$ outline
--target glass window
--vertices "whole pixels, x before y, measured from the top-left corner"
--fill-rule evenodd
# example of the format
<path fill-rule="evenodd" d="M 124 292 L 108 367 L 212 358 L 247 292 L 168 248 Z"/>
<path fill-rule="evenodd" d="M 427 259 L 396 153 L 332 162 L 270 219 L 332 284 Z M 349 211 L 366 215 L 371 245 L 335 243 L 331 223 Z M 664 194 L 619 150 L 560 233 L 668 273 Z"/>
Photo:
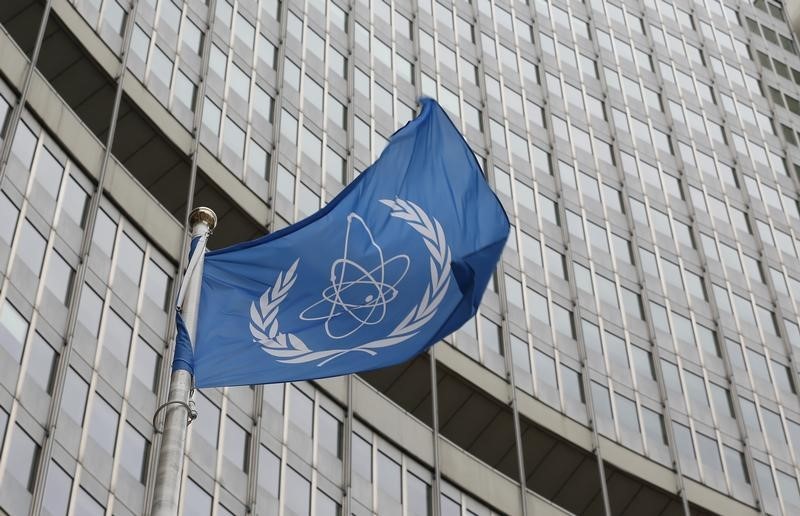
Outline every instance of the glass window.
<path fill-rule="evenodd" d="M 540 388 L 546 386 L 552 389 L 557 389 L 557 384 L 554 359 L 537 349 L 534 349 L 534 362 L 536 378 Z"/>
<path fill-rule="evenodd" d="M 124 365 L 127 365 L 132 333 L 131 327 L 113 310 L 108 310 L 106 314 L 106 322 L 104 335 L 101 342 L 104 349 L 108 351 L 118 360 Z"/>
<path fill-rule="evenodd" d="M 408 506 L 407 508 L 409 516 L 429 516 L 431 513 L 431 489 L 430 485 L 413 474 L 409 472 L 407 475 L 407 496 Z"/>
<path fill-rule="evenodd" d="M 289 413 L 290 421 L 295 425 L 296 429 L 310 436 L 313 431 L 313 419 L 314 401 L 310 398 L 294 385 L 292 385 L 290 391 L 290 408 Z"/>
<path fill-rule="evenodd" d="M 72 267 L 68 264 L 58 252 L 51 252 L 46 279 L 46 285 L 49 291 L 60 301 L 65 305 L 69 304 L 71 296 L 72 284 L 75 272 Z"/>
<path fill-rule="evenodd" d="M 744 453 L 724 445 L 725 460 L 728 473 L 735 486 L 740 487 L 749 486 L 750 482 L 750 478 L 747 469 Z"/>
<path fill-rule="evenodd" d="M 17 425 L 11 437 L 6 466 L 6 473 L 12 477 L 22 486 L 32 493 L 40 447 L 21 427 Z"/>
<path fill-rule="evenodd" d="M 85 284 L 81 294 L 78 316 L 78 320 L 92 335 L 97 336 L 102 312 L 103 301 L 88 284 Z"/>
<path fill-rule="evenodd" d="M 240 128 L 238 124 L 228 117 L 225 117 L 225 124 L 223 144 L 229 149 L 238 157 L 243 156 L 244 155 L 245 135 L 244 131 Z"/>
<path fill-rule="evenodd" d="M 503 355 L 502 338 L 502 334 L 501 327 L 488 319 L 484 316 L 481 316 L 481 340 L 483 344 L 483 349 L 499 355 Z"/>
<path fill-rule="evenodd" d="M 148 260 L 147 279 L 145 286 L 145 292 L 150 299 L 160 308 L 165 309 L 167 304 L 171 282 L 171 278 L 153 260 Z"/>
<path fill-rule="evenodd" d="M 595 410 L 597 426 L 598 431 L 606 435 L 614 437 L 614 428 L 612 411 L 608 388 L 592 380 L 591 385 L 593 406 Z"/>
<path fill-rule="evenodd" d="M 778 481 L 778 483 L 787 513 L 797 513 L 800 509 L 800 492 L 798 488 L 797 478 L 778 469 L 776 469 Z"/>
<path fill-rule="evenodd" d="M 232 91 L 241 98 L 247 102 L 250 97 L 250 76 L 235 64 L 233 64 L 230 68 L 229 84 Z"/>
<path fill-rule="evenodd" d="M 2 338 L 2 344 L 8 353 L 13 357 L 16 362 L 20 362 L 29 325 L 28 321 L 19 313 L 13 305 L 12 306 L 7 300 L 0 312 L 0 325 L 7 331 L 11 338 Z"/>
<path fill-rule="evenodd" d="M 381 452 L 378 452 L 377 462 L 378 474 L 378 488 L 382 493 L 387 495 L 396 501 L 400 501 L 402 497 L 401 488 L 401 469 L 399 464 Z"/>
<path fill-rule="evenodd" d="M 647 380 L 648 381 L 655 381 L 655 375 L 654 366 L 651 353 L 637 346 L 631 346 L 631 354 L 635 370 L 638 378 Z"/>
<path fill-rule="evenodd" d="M 203 127 L 210 132 L 208 133 L 215 136 L 219 136 L 219 131 L 221 119 L 221 110 L 216 104 L 207 97 L 205 97 L 205 103 L 203 109 Z"/>
<path fill-rule="evenodd" d="M 248 461 L 250 436 L 248 432 L 230 418 L 230 417 L 226 417 L 226 423 L 224 445 L 224 456 L 240 469 L 246 473 L 248 470 Z"/>
<path fill-rule="evenodd" d="M 67 514 L 67 511 L 70 499 L 70 493 L 72 486 L 72 479 L 55 461 L 51 460 L 47 475 L 42 503 L 45 514 L 49 514 L 54 516 Z"/>
<path fill-rule="evenodd" d="M 156 392 L 158 384 L 161 356 L 145 341 L 139 336 L 136 345 L 134 363 L 134 375 L 147 387 L 154 392 Z"/>
<path fill-rule="evenodd" d="M 337 503 L 327 495 L 320 490 L 317 490 L 315 508 L 315 516 L 340 516 L 341 508 L 338 503 Z"/>
<path fill-rule="evenodd" d="M 27 219 L 25 219 L 17 245 L 16 253 L 17 263 L 24 263 L 36 276 L 40 275 L 47 241 L 34 227 Z"/>
<path fill-rule="evenodd" d="M 96 396 L 94 400 L 91 412 L 91 419 L 89 425 L 89 429 L 90 435 L 101 448 L 105 450 L 108 454 L 113 455 L 116 438 L 117 426 L 119 418 L 119 414 L 100 396 Z"/>
<path fill-rule="evenodd" d="M 684 371 L 684 378 L 687 390 L 687 396 L 694 413 L 695 414 L 707 413 L 709 407 L 707 395 L 704 381 L 702 377 L 688 371 Z"/>
<path fill-rule="evenodd" d="M 37 181 L 54 199 L 57 198 L 64 169 L 64 167 L 49 151 L 45 146 L 40 154 L 37 165 L 35 177 Z"/>
<path fill-rule="evenodd" d="M 237 13 L 235 28 L 235 35 L 238 40 L 244 44 L 247 49 L 252 49 L 254 45 L 255 29 L 253 26 L 241 13 Z"/>
<path fill-rule="evenodd" d="M 187 107 L 193 110 L 196 102 L 197 89 L 197 85 L 182 72 L 179 70 L 176 76 L 175 84 L 173 88 L 174 98 L 181 102 Z"/>
<path fill-rule="evenodd" d="M 270 451 L 262 444 L 259 448 L 258 479 L 258 485 L 277 499 L 279 493 L 280 471 L 281 459 Z"/>
<path fill-rule="evenodd" d="M 148 458 L 150 445 L 149 441 L 136 430 L 131 424 L 126 422 L 121 449 L 120 463 L 132 476 L 144 484 L 146 480 Z"/>
<path fill-rule="evenodd" d="M 70 367 L 66 374 L 64 390 L 61 403 L 61 410 L 77 424 L 82 425 L 85 411 L 88 388 L 88 384 L 75 370 Z"/>
<path fill-rule="evenodd" d="M 52 394 L 52 384 L 54 377 L 56 363 L 57 353 L 41 335 L 35 333 L 32 341 L 30 355 L 28 361 L 28 375 L 48 394 Z"/>
<path fill-rule="evenodd" d="M 286 467 L 286 485 L 285 500 L 286 508 L 291 511 L 291 514 L 299 516 L 305 516 L 310 514 L 310 482 L 290 467 Z"/>
<path fill-rule="evenodd" d="M 266 152 L 263 148 L 252 140 L 250 140 L 250 144 L 248 150 L 248 165 L 250 169 L 254 171 L 257 175 L 263 179 L 267 180 L 269 175 L 270 159 L 271 159 L 270 154 Z"/>
<path fill-rule="evenodd" d="M 766 361 L 764 355 L 746 347 L 748 359 L 750 364 L 751 371 L 756 378 L 770 383 L 770 377 Z"/>
<path fill-rule="evenodd" d="M 4 193 L 0 197 L 0 236 L 5 242 L 10 244 L 13 238 L 19 211 L 16 207 Z"/>
<path fill-rule="evenodd" d="M 566 399 L 579 402 L 584 405 L 585 401 L 585 396 L 581 379 L 582 377 L 581 373 L 561 363 L 561 370 L 562 386 L 564 393 Z"/>
<path fill-rule="evenodd" d="M 462 509 L 459 503 L 453 500 L 447 496 L 441 493 L 440 502 L 440 512 L 442 516 L 460 516 L 462 513 Z"/>
<path fill-rule="evenodd" d="M 73 507 L 73 514 L 79 514 L 89 516 L 102 516 L 105 514 L 105 510 L 103 506 L 82 488 L 80 488 Z"/>
<path fill-rule="evenodd" d="M 553 325 L 556 331 L 571 338 L 576 338 L 574 320 L 572 311 L 562 307 L 557 304 L 553 304 Z"/>
<path fill-rule="evenodd" d="M 341 184 L 346 184 L 346 162 L 341 156 L 329 147 L 326 147 L 326 175 Z"/>
<path fill-rule="evenodd" d="M 101 209 L 98 213 L 95 224 L 93 239 L 93 243 L 108 257 L 112 256 L 115 241 L 115 237 L 117 226 L 115 222 Z"/>
<path fill-rule="evenodd" d="M 775 382 L 779 389 L 785 392 L 794 394 L 796 393 L 795 386 L 790 368 L 772 359 L 772 367 L 774 374 Z"/>
<path fill-rule="evenodd" d="M 204 490 L 189 477 L 186 484 L 186 488 L 183 501 L 182 514 L 202 516 L 210 516 L 212 507 L 212 500 L 211 495 Z"/>
<path fill-rule="evenodd" d="M 203 34 L 198 26 L 192 22 L 187 18 L 186 22 L 183 27 L 182 36 L 183 44 L 185 45 L 195 53 L 199 55 L 201 54 L 203 41 Z"/>
<path fill-rule="evenodd" d="M 324 409 L 320 409 L 318 419 L 318 433 L 320 446 L 326 450 L 336 458 L 342 458 L 342 430 L 343 426 L 341 421 L 340 421 Z"/>
<path fill-rule="evenodd" d="M 158 46 L 155 46 L 151 55 L 150 63 L 151 65 L 150 71 L 151 73 L 150 77 L 156 79 L 168 88 L 170 87 L 173 68 L 173 61 L 169 59 L 165 52 L 161 50 Z"/>
<path fill-rule="evenodd" d="M 22 164 L 26 169 L 30 169 L 31 164 L 37 143 L 37 137 L 24 121 L 20 121 L 15 134 L 12 145 L 11 152 Z"/>
<path fill-rule="evenodd" d="M 214 403 L 203 394 L 199 392 L 195 399 L 198 414 L 201 414 L 190 427 L 194 430 L 191 434 L 200 436 L 215 448 L 217 442 L 219 427 L 220 410 Z"/>
<path fill-rule="evenodd" d="M 370 443 L 354 432 L 352 439 L 352 464 L 353 472 L 357 474 L 367 481 L 372 482 L 372 447 Z"/>
<path fill-rule="evenodd" d="M 722 466 L 717 441 L 698 432 L 697 434 L 697 441 L 700 458 L 702 462 L 706 481 L 717 488 L 724 489 L 724 480 Z"/>
<path fill-rule="evenodd" d="M 664 420 L 662 415 L 647 408 L 643 407 L 642 412 L 644 426 L 646 437 L 647 435 L 648 446 L 655 447 L 667 446 L 667 438 L 664 424 Z"/>
<path fill-rule="evenodd" d="M 675 437 L 676 445 L 683 473 L 694 478 L 698 477 L 696 457 L 690 429 L 683 425 L 673 421 L 673 432 Z"/>

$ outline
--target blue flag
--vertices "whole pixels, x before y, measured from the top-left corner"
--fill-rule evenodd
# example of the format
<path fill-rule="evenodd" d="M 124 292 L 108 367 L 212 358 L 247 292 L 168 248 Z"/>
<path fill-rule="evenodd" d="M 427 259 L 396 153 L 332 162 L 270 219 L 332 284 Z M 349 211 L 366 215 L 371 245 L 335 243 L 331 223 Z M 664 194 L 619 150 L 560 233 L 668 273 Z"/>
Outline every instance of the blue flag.
<path fill-rule="evenodd" d="M 509 234 L 509 223 L 503 208 L 486 183 L 472 151 L 440 106 L 432 99 L 422 99 L 422 113 L 393 135 L 379 159 L 319 212 L 291 226 L 258 239 L 211 252 L 205 255 L 194 353 L 185 331 L 181 330 L 173 367 L 193 371 L 197 387 L 231 386 L 314 379 L 376 369 L 407 361 L 455 330 L 474 315 Z"/>

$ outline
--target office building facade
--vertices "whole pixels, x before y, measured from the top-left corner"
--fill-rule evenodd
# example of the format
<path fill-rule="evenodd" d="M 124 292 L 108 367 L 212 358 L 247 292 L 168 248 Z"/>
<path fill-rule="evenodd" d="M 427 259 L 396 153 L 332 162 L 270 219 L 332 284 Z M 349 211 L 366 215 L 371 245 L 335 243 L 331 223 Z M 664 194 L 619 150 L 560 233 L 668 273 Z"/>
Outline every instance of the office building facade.
<path fill-rule="evenodd" d="M 151 420 L 168 391 L 174 297 L 186 248 L 187 213 L 193 206 L 210 206 L 220 219 L 209 245 L 213 249 L 279 229 L 318 210 L 379 155 L 393 131 L 413 117 L 419 95 L 436 97 L 464 133 L 512 221 L 512 235 L 476 318 L 422 357 L 386 370 L 313 382 L 206 390 L 193 394 L 199 417 L 190 427 L 181 487 L 182 514 L 244 515 L 797 514 L 800 510 L 800 405 L 796 354 L 800 348 L 800 56 L 781 1 L 730 0 L 418 0 L 3 0 L 0 11 L 0 514 L 147 515 L 153 493 L 161 417 Z"/>

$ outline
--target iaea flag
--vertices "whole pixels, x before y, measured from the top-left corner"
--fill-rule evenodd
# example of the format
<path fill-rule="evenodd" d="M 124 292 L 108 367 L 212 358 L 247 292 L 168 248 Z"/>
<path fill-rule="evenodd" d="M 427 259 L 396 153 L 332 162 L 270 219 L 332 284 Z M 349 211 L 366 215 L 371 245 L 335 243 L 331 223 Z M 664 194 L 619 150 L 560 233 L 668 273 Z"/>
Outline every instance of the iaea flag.
<path fill-rule="evenodd" d="M 205 387 L 268 383 L 320 378 L 376 369 L 406 361 L 455 330 L 474 315 L 509 234 L 509 223 L 503 208 L 486 183 L 473 153 L 439 105 L 431 99 L 422 99 L 422 113 L 393 135 L 379 159 L 319 212 L 298 223 L 264 237 L 205 254 L 194 354 L 185 338 L 176 352 L 175 367 L 193 370 L 196 386 Z"/>

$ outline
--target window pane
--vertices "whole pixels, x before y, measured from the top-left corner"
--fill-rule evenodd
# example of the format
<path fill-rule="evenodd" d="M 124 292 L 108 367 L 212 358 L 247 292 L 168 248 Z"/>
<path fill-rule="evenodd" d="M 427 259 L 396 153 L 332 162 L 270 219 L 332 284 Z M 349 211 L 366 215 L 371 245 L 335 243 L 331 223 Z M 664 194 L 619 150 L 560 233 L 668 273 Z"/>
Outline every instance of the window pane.
<path fill-rule="evenodd" d="M 89 426 L 90 435 L 99 446 L 109 454 L 113 456 L 116 439 L 117 426 L 119 417 L 117 412 L 104 400 L 100 396 L 95 396 L 91 412 L 91 418 Z"/>
<path fill-rule="evenodd" d="M 63 210 L 79 227 L 83 227 L 85 222 L 88 203 L 88 195 L 84 189 L 76 182 L 74 178 L 70 178 L 67 184 L 65 195 L 63 197 Z"/>
<path fill-rule="evenodd" d="M 146 479 L 146 468 L 150 445 L 149 441 L 128 423 L 126 422 L 121 449 L 120 463 L 132 476 L 144 484 Z"/>
<path fill-rule="evenodd" d="M 352 463 L 353 473 L 360 475 L 364 479 L 371 483 L 372 479 L 372 448 L 371 444 L 357 434 L 354 433 L 352 437 Z"/>
<path fill-rule="evenodd" d="M 43 507 L 45 514 L 52 516 L 61 516 L 67 514 L 67 512 L 72 484 L 72 478 L 59 466 L 52 460 L 48 469 L 43 498 Z"/>
<path fill-rule="evenodd" d="M 431 486 L 411 473 L 407 474 L 407 488 L 408 510 L 409 516 L 429 516 L 431 512 Z"/>
<path fill-rule="evenodd" d="M 70 302 L 72 282 L 75 274 L 73 269 L 63 258 L 58 252 L 52 252 L 50 257 L 46 279 L 46 285 L 48 289 L 57 299 L 66 305 Z"/>
<path fill-rule="evenodd" d="M 148 263 L 147 279 L 145 291 L 149 298 L 158 306 L 163 309 L 166 308 L 171 282 L 171 278 L 154 262 L 151 259 Z"/>
<path fill-rule="evenodd" d="M 287 466 L 286 473 L 286 498 L 285 500 L 286 508 L 292 512 L 291 514 L 299 516 L 305 516 L 310 514 L 310 483 L 302 476 L 293 469 Z"/>
<path fill-rule="evenodd" d="M 22 355 L 23 348 L 29 325 L 28 321 L 19 313 L 13 305 L 6 301 L 0 312 L 0 324 L 7 334 L 1 340 L 4 348 L 12 357 L 16 362 L 20 362 Z"/>
<path fill-rule="evenodd" d="M 318 427 L 319 431 L 318 435 L 320 446 L 334 456 L 338 458 L 342 458 L 342 423 L 337 419 L 325 410 L 321 409 L 319 411 Z"/>
<path fill-rule="evenodd" d="M 10 244 L 13 238 L 14 233 L 19 212 L 18 208 L 13 204 L 5 194 L 1 194 L 0 197 L 0 238 Z"/>
<path fill-rule="evenodd" d="M 6 473 L 15 479 L 22 486 L 26 488 L 29 492 L 33 492 L 32 490 L 35 479 L 35 470 L 40 448 L 38 444 L 19 426 L 15 426 L 13 435 L 11 437 L 6 468 Z"/>
<path fill-rule="evenodd" d="M 194 482 L 192 479 L 188 479 L 186 486 L 183 503 L 182 514 L 189 515 L 205 516 L 211 514 L 212 502 L 211 496 Z"/>
<path fill-rule="evenodd" d="M 161 356 L 141 338 L 138 338 L 136 346 L 134 364 L 134 375 L 146 386 L 154 392 L 156 391 L 158 383 L 158 377 L 160 366 Z"/>
<path fill-rule="evenodd" d="M 56 351 L 36 332 L 31 345 L 30 355 L 28 361 L 28 374 L 43 390 L 49 394 L 52 392 L 52 383 L 54 370 L 56 362 Z"/>
<path fill-rule="evenodd" d="M 236 423 L 229 417 L 226 420 L 224 447 L 224 456 L 240 469 L 247 473 L 247 458 L 249 451 L 249 433 Z"/>
<path fill-rule="evenodd" d="M 290 421 L 295 425 L 297 429 L 310 436 L 313 431 L 313 401 L 295 386 L 293 384 L 290 390 Z"/>
<path fill-rule="evenodd" d="M 142 250 L 133 241 L 127 234 L 123 233 L 120 240 L 116 258 L 119 269 L 133 281 L 135 285 L 138 285 L 141 276 L 141 272 L 143 256 Z"/>
<path fill-rule="evenodd" d="M 258 485 L 277 499 L 279 492 L 280 470 L 281 459 L 267 449 L 265 446 L 261 445 L 259 449 L 258 478 Z"/>
<path fill-rule="evenodd" d="M 17 263 L 24 263 L 36 276 L 40 275 L 46 245 L 47 241 L 34 227 L 27 219 L 23 223 L 20 236 L 17 245 L 16 255 Z"/>
<path fill-rule="evenodd" d="M 201 437 L 215 448 L 218 436 L 220 409 L 204 395 L 198 392 L 195 401 L 198 413 L 198 417 L 193 423 L 190 428 L 194 429 L 192 438 Z"/>
<path fill-rule="evenodd" d="M 97 336 L 99 328 L 103 302 L 101 298 L 85 283 L 80 298 L 80 304 L 78 316 L 78 320 L 93 336 Z"/>
<path fill-rule="evenodd" d="M 88 516 L 103 516 L 105 512 L 105 508 L 82 488 L 78 490 L 78 494 L 73 505 L 73 514 L 78 514 Z"/>
<path fill-rule="evenodd" d="M 400 465 L 383 453 L 378 452 L 378 458 L 377 462 L 378 472 L 378 489 L 398 502 L 401 500 L 401 472 Z"/>
<path fill-rule="evenodd" d="M 101 209 L 98 213 L 95 225 L 93 237 L 93 242 L 98 248 L 104 252 L 106 256 L 111 257 L 113 252 L 115 237 L 117 226 L 115 222 Z"/>
<path fill-rule="evenodd" d="M 59 188 L 64 168 L 62 164 L 44 147 L 39 157 L 35 177 L 38 183 L 55 199 L 58 195 Z"/>
<path fill-rule="evenodd" d="M 341 507 L 332 499 L 321 491 L 317 490 L 317 494 L 315 516 L 340 516 Z"/>
<path fill-rule="evenodd" d="M 106 317 L 106 324 L 102 343 L 103 349 L 108 351 L 118 360 L 124 365 L 127 365 L 130 346 L 130 342 L 132 335 L 132 329 L 114 310 L 108 310 Z"/>
<path fill-rule="evenodd" d="M 74 369 L 69 368 L 66 377 L 64 390 L 61 403 L 61 410 L 77 424 L 81 425 L 83 421 L 88 390 L 88 383 L 76 373 Z"/>

